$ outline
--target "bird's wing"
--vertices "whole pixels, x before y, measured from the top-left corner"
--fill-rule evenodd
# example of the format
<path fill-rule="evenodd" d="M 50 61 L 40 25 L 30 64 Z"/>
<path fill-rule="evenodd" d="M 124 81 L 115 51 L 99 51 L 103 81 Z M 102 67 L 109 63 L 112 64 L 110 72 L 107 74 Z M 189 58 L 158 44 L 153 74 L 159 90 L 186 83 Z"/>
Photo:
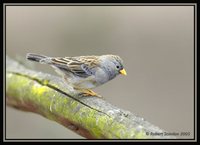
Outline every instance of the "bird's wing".
<path fill-rule="evenodd" d="M 51 64 L 57 67 L 63 71 L 67 73 L 70 72 L 76 75 L 77 76 L 82 77 L 86 77 L 90 76 L 94 74 L 94 70 L 93 68 L 98 66 L 98 57 L 94 56 L 81 56 L 79 57 L 68 57 L 60 58 L 62 57 L 51 58 Z"/>

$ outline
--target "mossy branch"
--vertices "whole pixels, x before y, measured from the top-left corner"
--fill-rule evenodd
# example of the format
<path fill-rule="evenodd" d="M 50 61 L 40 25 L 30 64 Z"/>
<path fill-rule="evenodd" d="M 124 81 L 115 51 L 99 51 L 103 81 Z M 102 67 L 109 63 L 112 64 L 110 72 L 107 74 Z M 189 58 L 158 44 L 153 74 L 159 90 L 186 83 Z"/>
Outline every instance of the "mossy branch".
<path fill-rule="evenodd" d="M 7 105 L 26 111 L 34 112 L 59 123 L 70 129 L 84 137 L 90 139 L 150 139 L 155 138 L 159 139 L 164 138 L 175 138 L 171 136 L 166 136 L 162 135 L 164 131 L 146 121 L 142 118 L 128 111 L 124 110 L 112 105 L 104 100 L 96 97 L 82 97 L 78 95 L 78 92 L 74 91 L 71 87 L 64 83 L 61 78 L 40 72 L 37 72 L 29 69 L 8 57 L 6 57 L 6 101 Z M 159 135 L 151 135 L 151 133 L 159 133 Z"/>

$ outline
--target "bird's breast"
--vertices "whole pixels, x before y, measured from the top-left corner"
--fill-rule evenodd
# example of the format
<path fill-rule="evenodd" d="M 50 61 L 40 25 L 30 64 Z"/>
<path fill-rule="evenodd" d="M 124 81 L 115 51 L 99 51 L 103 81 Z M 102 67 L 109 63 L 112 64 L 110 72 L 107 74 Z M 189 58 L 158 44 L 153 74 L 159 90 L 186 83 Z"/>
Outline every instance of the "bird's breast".
<path fill-rule="evenodd" d="M 95 77 L 96 83 L 100 85 L 105 83 L 109 81 L 109 75 L 110 74 L 106 73 L 106 71 L 102 69 L 98 69 L 95 74 Z"/>

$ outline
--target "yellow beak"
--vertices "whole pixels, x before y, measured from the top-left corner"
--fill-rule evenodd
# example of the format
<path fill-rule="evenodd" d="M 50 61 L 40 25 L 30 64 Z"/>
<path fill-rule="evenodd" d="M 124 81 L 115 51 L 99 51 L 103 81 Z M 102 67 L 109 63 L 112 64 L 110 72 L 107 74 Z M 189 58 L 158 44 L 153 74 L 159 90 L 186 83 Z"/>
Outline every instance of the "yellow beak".
<path fill-rule="evenodd" d="M 127 75 L 126 71 L 124 70 L 126 69 L 122 69 L 121 71 L 120 69 L 120 73 L 123 75 Z"/>

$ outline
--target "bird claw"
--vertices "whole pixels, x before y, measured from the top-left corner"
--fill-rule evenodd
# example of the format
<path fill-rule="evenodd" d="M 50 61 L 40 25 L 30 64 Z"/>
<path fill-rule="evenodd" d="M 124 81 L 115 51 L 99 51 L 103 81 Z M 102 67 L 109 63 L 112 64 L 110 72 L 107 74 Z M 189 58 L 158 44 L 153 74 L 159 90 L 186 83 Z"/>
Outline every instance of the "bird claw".
<path fill-rule="evenodd" d="M 83 90 L 78 94 L 84 97 L 89 97 L 94 96 L 95 97 L 104 98 L 102 96 L 98 94 L 91 90 L 87 89 L 85 90 Z"/>

